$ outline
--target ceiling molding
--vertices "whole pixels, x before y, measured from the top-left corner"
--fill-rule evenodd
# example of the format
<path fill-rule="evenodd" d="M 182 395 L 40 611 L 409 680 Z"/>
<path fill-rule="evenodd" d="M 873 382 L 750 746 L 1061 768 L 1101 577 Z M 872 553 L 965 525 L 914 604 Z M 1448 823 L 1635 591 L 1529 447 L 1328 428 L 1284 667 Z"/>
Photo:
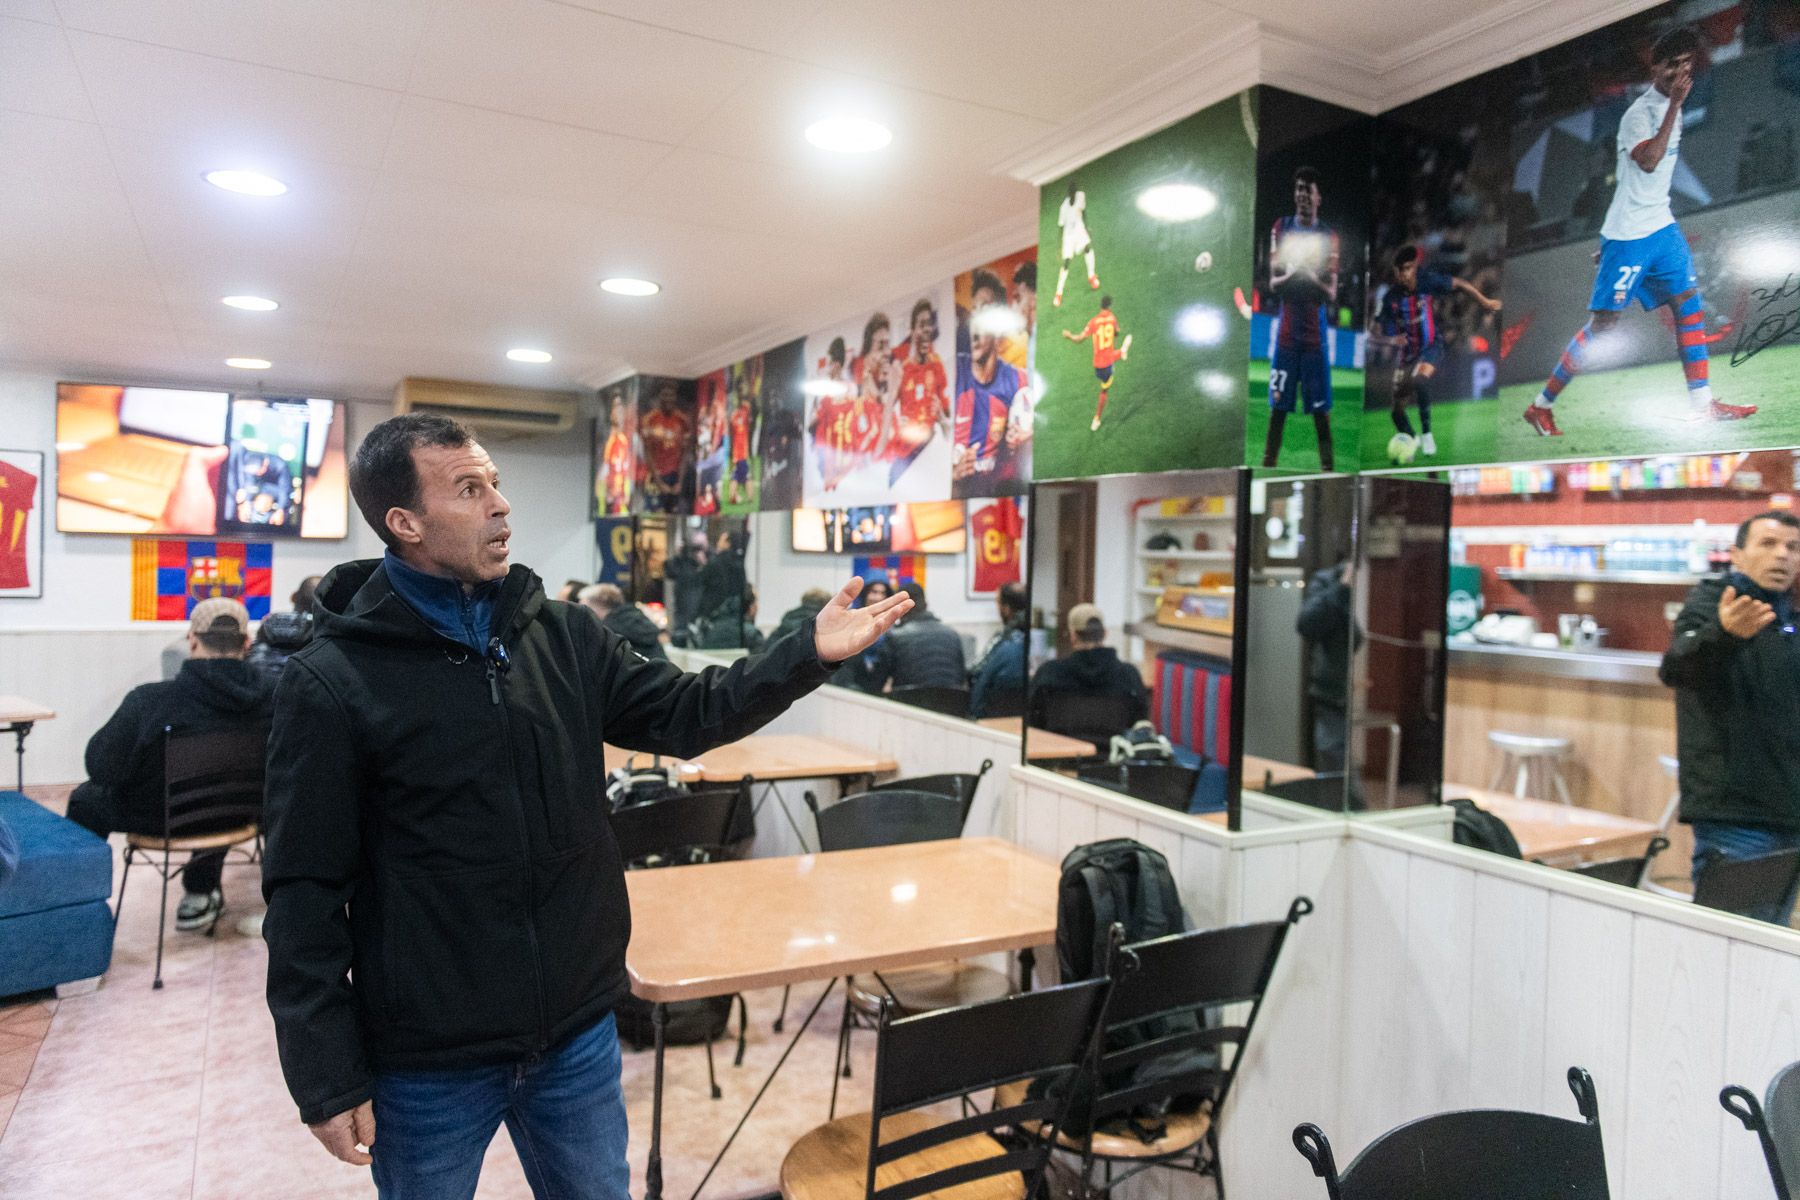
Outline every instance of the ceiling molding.
<path fill-rule="evenodd" d="M 1374 59 L 1341 47 L 1324 47 L 1272 30 L 1263 30 L 1260 44 L 1261 82 L 1368 114 L 1378 113 L 1383 107 L 1384 87 L 1381 67 Z"/>
<path fill-rule="evenodd" d="M 1255 23 L 1247 23 L 1218 38 L 1209 38 L 1204 47 L 1153 73 L 1032 143 L 1018 154 L 996 165 L 996 171 L 1038 186 L 1259 82 L 1261 35 Z"/>
<path fill-rule="evenodd" d="M 812 333 L 858 311 L 891 301 L 894 297 L 939 284 L 982 263 L 1036 243 L 1038 215 L 1034 206 L 949 245 L 928 259 L 916 259 L 902 269 L 876 278 L 851 291 L 833 292 L 816 307 L 795 311 L 689 359 L 666 373 L 686 377 L 696 377 Z"/>

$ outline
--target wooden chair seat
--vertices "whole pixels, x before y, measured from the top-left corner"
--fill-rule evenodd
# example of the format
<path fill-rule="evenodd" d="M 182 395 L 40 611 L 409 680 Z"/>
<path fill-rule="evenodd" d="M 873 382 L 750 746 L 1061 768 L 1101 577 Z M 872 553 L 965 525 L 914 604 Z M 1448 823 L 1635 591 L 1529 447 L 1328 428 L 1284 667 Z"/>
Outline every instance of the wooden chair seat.
<path fill-rule="evenodd" d="M 852 978 L 848 995 L 850 1004 L 858 1013 L 871 1018 L 878 1016 L 882 1000 L 892 991 L 899 1017 L 1005 998 L 1013 993 L 1013 984 L 1008 976 L 986 967 L 960 962 L 946 962 L 882 973 L 879 980 L 872 975 L 860 975 Z"/>
<path fill-rule="evenodd" d="M 866 1186 L 871 1115 L 866 1112 L 837 1119 L 808 1132 L 789 1151 L 780 1168 L 779 1187 L 784 1200 L 863 1200 Z M 977 1135 L 950 1142 L 876 1168 L 876 1187 L 885 1188 L 951 1167 L 1005 1155 L 1004 1147 L 989 1137 Z M 986 1178 L 924 1195 L 920 1200 L 1024 1200 L 1023 1179 L 1015 1172 Z M 882 1124 L 883 1145 L 943 1123 L 927 1113 L 915 1110 L 893 1115 Z"/>
<path fill-rule="evenodd" d="M 1129 1133 L 1095 1132 L 1092 1141 L 1092 1150 L 1095 1158 L 1120 1160 L 1156 1159 L 1178 1154 L 1192 1147 L 1205 1138 L 1211 1125 L 1210 1108 L 1204 1104 L 1195 1109 L 1169 1112 L 1162 1120 L 1165 1133 L 1154 1141 L 1146 1142 Z M 1023 1102 L 1030 1081 L 1021 1081 L 999 1087 L 996 1099 L 999 1107 L 1010 1107 Z M 1078 1152 L 1084 1148 L 1083 1137 L 1070 1131 L 1058 1131 L 1059 1147 Z"/>
<path fill-rule="evenodd" d="M 203 851 L 224 848 L 255 840 L 259 831 L 255 824 L 215 833 L 168 839 L 149 834 L 127 834 L 127 844 L 136 850 L 174 853 Z"/>

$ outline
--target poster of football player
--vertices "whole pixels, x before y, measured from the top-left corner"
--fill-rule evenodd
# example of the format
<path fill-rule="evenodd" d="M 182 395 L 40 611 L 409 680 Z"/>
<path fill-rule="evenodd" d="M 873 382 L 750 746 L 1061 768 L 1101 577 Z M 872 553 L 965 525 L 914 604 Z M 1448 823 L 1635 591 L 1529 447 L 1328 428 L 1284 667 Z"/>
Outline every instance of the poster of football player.
<path fill-rule="evenodd" d="M 802 471 L 805 452 L 804 422 L 807 398 L 803 395 L 805 342 L 796 339 L 761 354 L 761 404 L 755 436 L 750 473 L 759 507 L 764 510 L 789 510 L 803 505 Z"/>
<path fill-rule="evenodd" d="M 636 432 L 637 424 L 637 406 L 635 396 L 635 380 L 625 380 L 602 389 L 599 396 L 601 415 L 595 426 L 594 483 L 594 507 L 592 515 L 598 517 L 630 514 L 638 473 Z"/>
<path fill-rule="evenodd" d="M 638 484 L 633 502 L 638 512 L 659 513 L 691 512 L 695 496 L 694 458 L 697 441 L 695 382 L 658 376 L 637 376 L 633 381 L 638 401 Z"/>
<path fill-rule="evenodd" d="M 1037 251 L 1033 246 L 958 275 L 953 284 L 956 317 L 955 382 L 952 429 L 952 483 L 956 498 L 1024 492 L 1030 481 L 1033 420 L 1030 362 L 1033 353 L 1037 287 Z"/>
<path fill-rule="evenodd" d="M 970 599 L 992 597 L 1003 585 L 1023 580 L 1023 538 L 1027 500 L 1023 496 L 969 500 L 967 508 L 967 561 L 966 596 Z"/>
<path fill-rule="evenodd" d="M 727 416 L 731 405 L 732 377 L 739 365 L 703 375 L 695 381 L 696 397 L 694 462 L 696 476 L 693 514 L 701 516 L 720 515 L 729 448 L 726 436 Z"/>
<path fill-rule="evenodd" d="M 1365 295 L 1369 147 L 1373 120 L 1366 115 L 1272 87 L 1260 87 L 1254 285 L 1249 297 L 1251 331 L 1249 392 L 1245 436 L 1246 464 L 1306 472 L 1356 469 L 1362 414 L 1362 317 Z"/>
<path fill-rule="evenodd" d="M 806 506 L 832 508 L 950 498 L 952 408 L 950 369 L 954 361 L 951 290 L 947 281 L 805 339 L 804 500 Z"/>
<path fill-rule="evenodd" d="M 1250 282 L 1257 118 L 1254 92 L 1243 92 L 1091 162 L 1041 189 L 1038 276 L 1056 281 L 1035 332 L 1032 473 L 1039 480 L 1237 464 L 1241 462 L 1250 325 L 1231 299 Z"/>

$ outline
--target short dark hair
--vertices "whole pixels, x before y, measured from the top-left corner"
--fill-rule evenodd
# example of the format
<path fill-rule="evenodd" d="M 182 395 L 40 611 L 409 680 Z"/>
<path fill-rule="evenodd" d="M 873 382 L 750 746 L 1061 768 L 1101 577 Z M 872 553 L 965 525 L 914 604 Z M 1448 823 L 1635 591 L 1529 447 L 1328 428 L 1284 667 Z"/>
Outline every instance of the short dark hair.
<path fill-rule="evenodd" d="M 304 613 L 312 611 L 318 585 L 322 577 L 318 575 L 312 575 L 303 579 L 291 597 L 295 611 Z"/>
<path fill-rule="evenodd" d="M 1007 290 L 1005 285 L 996 273 L 986 268 L 978 268 L 972 272 L 970 292 L 972 301 L 975 293 L 985 289 L 990 291 L 999 297 L 1001 304 L 1007 300 Z"/>
<path fill-rule="evenodd" d="M 1703 47 L 1699 36 L 1688 26 L 1679 26 L 1667 31 L 1657 38 L 1651 49 L 1651 61 L 1653 65 L 1662 63 L 1684 54 L 1698 55 Z"/>
<path fill-rule="evenodd" d="M 1393 253 L 1392 260 L 1393 265 L 1396 270 L 1403 268 L 1419 260 L 1420 254 L 1417 245 L 1407 244 L 1401 246 Z"/>
<path fill-rule="evenodd" d="M 847 349 L 843 338 L 839 336 L 833 338 L 827 349 L 827 360 L 842 365 L 846 360 Z"/>
<path fill-rule="evenodd" d="M 929 298 L 921 297 L 912 307 L 908 324 L 909 331 L 917 323 L 917 319 L 921 312 L 926 312 L 930 314 L 935 325 L 936 319 L 936 311 L 935 306 Z M 1001 293 L 1004 295 L 1004 288 Z"/>
<path fill-rule="evenodd" d="M 1770 520 L 1793 529 L 1800 530 L 1800 519 L 1793 511 L 1782 509 L 1770 509 L 1755 514 L 1741 523 L 1737 531 L 1735 544 L 1739 550 L 1747 546 L 1750 530 L 1757 521 Z"/>
<path fill-rule="evenodd" d="M 915 581 L 909 580 L 898 589 L 910 597 L 913 602 L 913 607 L 908 616 L 916 616 L 926 611 L 927 607 L 925 592 L 923 586 Z"/>
<path fill-rule="evenodd" d="M 420 482 L 413 451 L 425 447 L 461 448 L 476 441 L 471 430 L 459 421 L 434 413 L 408 413 L 389 418 L 372 428 L 365 436 L 349 466 L 350 491 L 366 522 L 389 548 L 399 550 L 399 544 L 385 524 L 386 513 L 394 507 L 416 509 L 420 498 Z"/>
<path fill-rule="evenodd" d="M 1111 309 L 1113 297 L 1109 294 L 1103 294 L 1100 300 L 1100 307 L 1103 309 Z"/>
<path fill-rule="evenodd" d="M 1010 582 L 1001 586 L 998 593 L 999 604 L 1014 613 L 1023 613 L 1027 606 L 1027 593 L 1023 584 L 1018 582 Z"/>
<path fill-rule="evenodd" d="M 1021 287 L 1027 288 L 1035 292 L 1038 284 L 1037 275 L 1037 265 L 1035 261 L 1027 261 L 1019 265 L 1013 273 L 1013 283 Z"/>
<path fill-rule="evenodd" d="M 891 329 L 891 321 L 885 312 L 876 312 L 869 318 L 864 327 L 861 353 L 866 356 L 871 349 L 874 335 L 879 329 Z"/>
<path fill-rule="evenodd" d="M 1317 186 L 1319 182 L 1319 175 L 1316 169 L 1310 166 L 1299 166 L 1294 173 L 1294 182 L 1309 184 Z"/>

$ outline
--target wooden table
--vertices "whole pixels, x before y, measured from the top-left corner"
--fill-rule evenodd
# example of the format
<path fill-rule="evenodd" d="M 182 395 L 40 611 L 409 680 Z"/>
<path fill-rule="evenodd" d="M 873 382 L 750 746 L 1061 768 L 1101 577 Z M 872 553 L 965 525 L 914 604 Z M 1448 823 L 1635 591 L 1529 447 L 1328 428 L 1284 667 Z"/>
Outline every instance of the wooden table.
<path fill-rule="evenodd" d="M 767 734 L 751 736 L 713 749 L 690 761 L 663 757 L 660 764 L 671 769 L 685 782 L 735 783 L 747 776 L 768 785 L 754 805 L 757 813 L 772 794 L 803 849 L 809 845 L 805 835 L 773 781 L 807 779 L 836 779 L 844 792 L 856 781 L 899 770 L 898 761 L 850 744 L 808 735 Z M 652 756 L 608 745 L 603 747 L 607 773 L 634 763 L 646 766 Z"/>
<path fill-rule="evenodd" d="M 1516 796 L 1512 794 L 1446 782 L 1442 787 L 1445 799 L 1465 797 L 1504 820 L 1515 836 L 1525 860 L 1571 858 L 1582 861 L 1644 854 L 1650 840 L 1661 832 L 1660 826 L 1650 821 L 1597 810 Z"/>
<path fill-rule="evenodd" d="M 56 715 L 55 711 L 37 702 L 13 695 L 0 695 L 0 733 L 14 733 L 16 740 L 17 786 L 19 791 L 23 791 L 23 762 L 25 741 L 37 721 L 53 719 Z"/>
<path fill-rule="evenodd" d="M 1253 755 L 1245 754 L 1242 759 L 1242 786 L 1255 791 L 1268 784 L 1281 784 L 1314 777 L 1317 773 L 1309 768 Z"/>
<path fill-rule="evenodd" d="M 626 962 L 633 993 L 652 1003 L 655 1055 L 652 1129 L 646 1179 L 648 1200 L 660 1200 L 662 1188 L 661 1136 L 665 1005 L 671 1002 L 820 980 L 831 980 L 793 1039 L 797 1043 L 839 979 L 860 972 L 896 968 L 996 952 L 1018 952 L 1025 986 L 1029 988 L 1032 948 L 1055 941 L 1058 867 L 1000 839 L 974 838 L 779 858 L 755 859 L 627 873 L 634 931 Z"/>
<path fill-rule="evenodd" d="M 1035 727 L 1025 729 L 1023 717 L 995 717 L 978 720 L 978 725 L 1024 738 L 1026 761 L 1059 761 L 1091 757 L 1098 753 L 1097 748 L 1089 742 Z"/>

